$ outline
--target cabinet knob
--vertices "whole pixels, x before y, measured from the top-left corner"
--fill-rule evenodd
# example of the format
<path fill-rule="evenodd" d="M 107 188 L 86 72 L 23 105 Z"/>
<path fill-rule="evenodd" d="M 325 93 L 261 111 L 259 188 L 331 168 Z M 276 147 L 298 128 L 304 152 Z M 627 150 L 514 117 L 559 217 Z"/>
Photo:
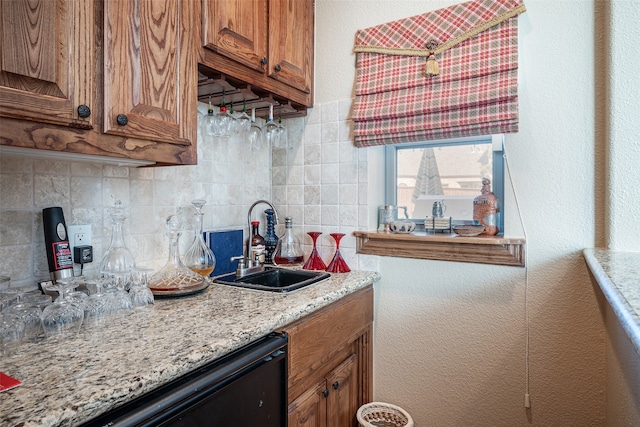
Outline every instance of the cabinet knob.
<path fill-rule="evenodd" d="M 336 381 L 332 384 L 333 389 L 336 390 L 339 388 L 339 383 L 340 382 Z"/>
<path fill-rule="evenodd" d="M 329 393 L 329 390 L 327 389 L 325 389 L 322 393 L 325 398 L 328 397 Z"/>
<path fill-rule="evenodd" d="M 83 118 L 87 118 L 91 115 L 91 111 L 89 107 L 88 106 L 83 104 L 83 105 L 78 106 L 77 110 L 79 117 Z"/>
<path fill-rule="evenodd" d="M 268 62 L 267 58 L 266 57 L 262 57 L 260 62 L 261 62 L 262 65 L 266 65 Z"/>
<path fill-rule="evenodd" d="M 128 124 L 128 119 L 126 115 L 122 114 L 118 114 L 116 118 L 116 123 L 120 126 L 124 126 Z"/>
<path fill-rule="evenodd" d="M 280 72 L 281 71 L 281 67 L 279 64 L 275 66 L 275 70 L 276 72 Z"/>

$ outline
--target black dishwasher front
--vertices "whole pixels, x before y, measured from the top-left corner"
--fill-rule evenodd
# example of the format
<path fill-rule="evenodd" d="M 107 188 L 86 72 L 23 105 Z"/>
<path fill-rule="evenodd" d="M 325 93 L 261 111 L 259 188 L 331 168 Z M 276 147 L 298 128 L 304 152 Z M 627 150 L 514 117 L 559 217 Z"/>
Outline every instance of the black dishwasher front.
<path fill-rule="evenodd" d="M 127 427 L 131 426 L 200 427 L 287 427 L 287 370 L 286 353 L 287 337 L 280 334 L 271 334 L 201 368 L 86 423 L 84 427 L 111 426 Z"/>

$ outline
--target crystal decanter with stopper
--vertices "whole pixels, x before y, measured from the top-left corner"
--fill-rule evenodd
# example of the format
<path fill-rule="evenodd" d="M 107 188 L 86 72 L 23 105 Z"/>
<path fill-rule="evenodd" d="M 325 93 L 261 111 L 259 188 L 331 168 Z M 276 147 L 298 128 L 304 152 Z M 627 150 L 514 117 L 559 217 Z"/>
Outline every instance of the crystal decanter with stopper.
<path fill-rule="evenodd" d="M 132 254 L 126 246 L 124 240 L 124 234 L 123 225 L 126 218 L 126 211 L 120 200 L 116 200 L 113 207 L 108 210 L 108 214 L 112 225 L 112 234 L 110 244 L 101 261 L 99 271 L 103 277 L 114 277 L 125 282 L 125 284 L 130 282 L 131 271 L 135 268 L 135 260 Z"/>
<path fill-rule="evenodd" d="M 303 253 L 300 247 L 300 242 L 297 236 L 294 235 L 292 227 L 292 217 L 285 217 L 285 231 L 282 237 L 278 241 L 273 259 L 274 264 L 281 266 L 295 266 L 303 264 Z"/>
<path fill-rule="evenodd" d="M 202 276 L 194 272 L 185 266 L 180 259 L 179 248 L 179 239 L 182 233 L 183 225 L 177 215 L 171 215 L 166 219 L 167 234 L 169 241 L 169 256 L 167 262 L 164 267 L 152 276 L 149 282 L 149 289 L 156 295 L 171 295 L 204 289 L 208 283 Z"/>
<path fill-rule="evenodd" d="M 190 247 L 186 252 L 184 258 L 184 263 L 188 268 L 204 277 L 208 277 L 214 269 L 216 264 L 216 260 L 212 251 L 206 244 L 203 237 L 203 214 L 202 209 L 207 201 L 200 199 L 196 199 L 191 202 L 195 210 L 194 216 L 195 222 L 195 234 L 194 239 Z"/>

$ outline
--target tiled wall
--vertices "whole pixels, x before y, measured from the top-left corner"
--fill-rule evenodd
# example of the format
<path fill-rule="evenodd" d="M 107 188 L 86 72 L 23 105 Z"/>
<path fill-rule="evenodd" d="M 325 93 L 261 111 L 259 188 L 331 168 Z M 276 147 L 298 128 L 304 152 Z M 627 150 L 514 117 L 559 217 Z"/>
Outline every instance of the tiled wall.
<path fill-rule="evenodd" d="M 335 251 L 335 242 L 329 234 L 337 232 L 345 234 L 340 243 L 341 254 L 351 269 L 377 269 L 377 257 L 356 256 L 353 230 L 369 230 L 370 216 L 368 205 L 368 173 L 367 150 L 355 148 L 351 140 L 351 127 L 349 118 L 351 99 L 317 105 L 304 120 L 304 124 L 300 129 L 297 125 L 289 124 L 289 138 L 287 147 L 273 149 L 272 172 L 272 195 L 277 206 L 286 206 L 286 212 L 292 216 L 298 235 L 305 246 L 305 255 L 311 251 L 311 239 L 306 233 L 310 231 L 319 231 L 323 233 L 318 239 L 318 250 L 325 263 L 329 263 Z"/>
<path fill-rule="evenodd" d="M 281 217 L 292 215 L 297 234 L 309 254 L 311 240 L 305 233 L 312 230 L 325 232 L 319 239 L 321 255 L 328 263 L 336 247 L 327 233 L 340 232 L 347 234 L 341 242 L 342 254 L 352 268 L 375 268 L 375 257 L 356 257 L 352 230 L 367 229 L 367 171 L 366 150 L 356 150 L 350 141 L 348 115 L 350 101 L 317 105 L 307 117 L 285 120 L 288 135 L 286 147 L 270 149 L 264 146 L 255 151 L 248 150 L 246 143 L 236 138 L 198 140 L 198 166 L 137 168 L 121 167 L 93 162 L 42 159 L 4 154 L 0 155 L 0 275 L 10 275 L 13 286 L 29 286 L 49 277 L 42 228 L 42 207 L 62 206 L 67 224 L 91 224 L 95 261 L 85 266 L 84 273 L 89 276 L 97 274 L 99 262 L 110 241 L 111 229 L 106 211 L 118 198 L 129 208 L 129 218 L 125 225 L 125 239 L 138 264 L 158 268 L 166 262 L 168 243 L 164 233 L 164 220 L 169 214 L 180 213 L 190 217 L 190 200 L 197 198 L 206 199 L 204 229 L 246 228 L 247 209 L 257 199 L 269 199 L 275 204 Z M 181 246 L 186 247 L 190 238 L 182 237 Z M 255 208 L 254 218 L 264 209 Z"/>

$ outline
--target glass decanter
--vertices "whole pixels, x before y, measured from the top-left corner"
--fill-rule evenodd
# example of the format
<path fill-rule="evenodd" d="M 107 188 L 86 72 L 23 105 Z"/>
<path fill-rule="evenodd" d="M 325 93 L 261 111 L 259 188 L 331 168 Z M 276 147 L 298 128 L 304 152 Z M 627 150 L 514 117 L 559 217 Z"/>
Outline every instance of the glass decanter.
<path fill-rule="evenodd" d="M 169 293 L 177 291 L 183 291 L 201 288 L 205 282 L 205 278 L 194 272 L 185 266 L 180 259 L 179 248 L 179 239 L 182 233 L 183 225 L 177 215 L 171 215 L 166 219 L 167 235 L 169 239 L 169 256 L 167 262 L 164 267 L 152 276 L 149 283 L 149 288 L 156 294 Z"/>
<path fill-rule="evenodd" d="M 299 239 L 294 235 L 292 227 L 292 217 L 285 217 L 285 232 L 281 238 L 278 241 L 273 258 L 274 264 L 280 266 L 295 266 L 303 264 L 303 254 L 300 247 Z"/>
<path fill-rule="evenodd" d="M 202 209 L 207 201 L 200 199 L 196 199 L 191 202 L 195 210 L 194 216 L 195 220 L 195 234 L 194 239 L 190 247 L 186 252 L 184 256 L 184 263 L 188 268 L 204 277 L 208 277 L 214 269 L 216 264 L 216 260 L 212 251 L 206 244 L 203 237 L 203 214 Z"/>
<path fill-rule="evenodd" d="M 102 276 L 115 276 L 122 277 L 125 283 L 129 283 L 131 272 L 135 267 L 135 260 L 132 254 L 126 246 L 124 240 L 124 236 L 123 225 L 126 218 L 126 213 L 121 201 L 117 200 L 112 208 L 107 211 L 112 224 L 112 231 L 111 242 L 100 263 L 99 271 Z"/>
<path fill-rule="evenodd" d="M 336 273 L 350 272 L 351 271 L 346 262 L 343 258 L 340 252 L 340 240 L 346 235 L 342 233 L 329 233 L 334 239 L 336 243 L 336 251 L 334 256 L 332 260 L 326 270 L 327 272 Z"/>
<path fill-rule="evenodd" d="M 312 232 L 314 231 L 306 233 L 312 238 L 313 244 L 313 248 L 310 256 L 305 263 L 302 268 L 306 270 L 326 270 L 327 266 L 319 255 L 317 248 L 317 238 L 323 233 L 319 232 Z"/>

